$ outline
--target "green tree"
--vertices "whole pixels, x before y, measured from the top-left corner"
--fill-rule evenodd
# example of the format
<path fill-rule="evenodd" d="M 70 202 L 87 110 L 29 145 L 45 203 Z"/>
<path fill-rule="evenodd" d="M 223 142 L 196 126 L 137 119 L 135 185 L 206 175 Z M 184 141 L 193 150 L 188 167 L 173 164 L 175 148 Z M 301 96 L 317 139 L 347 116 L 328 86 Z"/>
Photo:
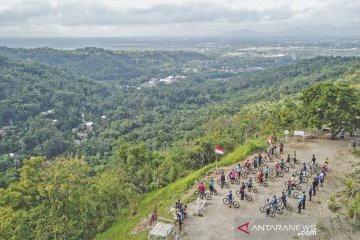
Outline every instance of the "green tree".
<path fill-rule="evenodd" d="M 303 93 L 301 97 L 303 118 L 306 125 L 320 129 L 323 126 L 328 126 L 331 130 L 333 140 L 342 128 L 350 130 L 359 127 L 359 123 L 358 119 L 360 115 L 360 102 L 359 91 L 355 88 L 349 85 L 330 83 L 321 83 L 312 86 L 305 91 Z"/>

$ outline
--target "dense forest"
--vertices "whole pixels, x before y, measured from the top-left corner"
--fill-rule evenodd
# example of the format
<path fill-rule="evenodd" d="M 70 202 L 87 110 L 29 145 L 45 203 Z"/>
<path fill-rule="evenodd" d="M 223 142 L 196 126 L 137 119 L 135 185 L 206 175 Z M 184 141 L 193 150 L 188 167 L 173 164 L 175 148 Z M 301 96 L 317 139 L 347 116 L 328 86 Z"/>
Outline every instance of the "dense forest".
<path fill-rule="evenodd" d="M 142 196 L 214 161 L 213 145 L 220 145 L 228 152 L 245 142 L 245 133 L 251 138 L 278 134 L 285 129 L 307 128 L 312 129 L 327 125 L 336 132 L 340 120 L 332 118 L 331 112 L 343 111 L 341 117 L 348 123 L 342 126 L 349 130 L 359 126 L 359 121 L 353 116 L 359 116 L 359 75 L 360 59 L 353 57 L 320 57 L 263 71 L 241 72 L 216 72 L 208 68 L 196 68 L 221 62 L 213 56 L 196 53 L 182 52 L 117 52 L 92 48 L 64 51 L 48 49 L 17 49 L 1 48 L 0 66 L 1 70 L 0 79 L 0 239 L 89 239 L 105 229 L 121 215 L 136 211 L 136 204 Z M 152 78 L 165 78 L 170 75 L 186 76 L 170 82 L 160 82 L 152 85 L 144 84 Z M 347 108 L 335 109 L 329 100 L 324 104 L 324 98 L 351 103 Z M 320 107 L 330 111 L 316 111 Z"/>

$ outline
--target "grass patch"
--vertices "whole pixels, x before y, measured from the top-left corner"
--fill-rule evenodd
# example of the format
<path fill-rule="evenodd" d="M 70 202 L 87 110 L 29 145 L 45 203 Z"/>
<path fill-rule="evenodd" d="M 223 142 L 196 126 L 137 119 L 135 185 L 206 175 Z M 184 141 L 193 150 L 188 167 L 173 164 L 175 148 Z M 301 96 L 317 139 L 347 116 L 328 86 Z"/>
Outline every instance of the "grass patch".
<path fill-rule="evenodd" d="M 98 235 L 95 239 L 98 240 L 116 240 L 120 239 L 133 240 L 147 239 L 147 231 L 137 234 L 132 234 L 133 229 L 142 219 L 146 218 L 156 205 L 158 209 L 158 216 L 171 217 L 171 215 L 168 210 L 170 206 L 174 205 L 175 201 L 178 199 L 197 182 L 204 177 L 205 177 L 207 172 L 215 167 L 215 163 L 211 163 L 198 170 L 193 172 L 187 176 L 176 181 L 162 188 L 146 194 L 139 202 L 136 211 L 135 215 L 131 216 L 129 212 L 115 223 L 106 231 Z M 250 141 L 244 145 L 238 147 L 234 151 L 223 157 L 222 161 L 219 161 L 218 166 L 227 166 L 238 162 L 250 154 L 254 152 L 260 147 L 264 147 L 265 140 L 261 139 Z M 185 202 L 189 202 L 192 200 L 190 196 Z"/>

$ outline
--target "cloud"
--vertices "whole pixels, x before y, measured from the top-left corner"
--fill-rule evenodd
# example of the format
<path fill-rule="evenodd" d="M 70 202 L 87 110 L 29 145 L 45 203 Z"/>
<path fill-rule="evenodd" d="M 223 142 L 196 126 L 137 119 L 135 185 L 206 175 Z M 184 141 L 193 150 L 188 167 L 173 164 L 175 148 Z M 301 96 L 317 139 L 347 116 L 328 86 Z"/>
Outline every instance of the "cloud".
<path fill-rule="evenodd" d="M 119 9 L 113 9 L 101 4 L 88 4 L 80 2 L 78 3 L 73 2 L 59 5 L 55 7 L 53 5 L 45 3 L 39 4 L 29 4 L 0 12 L 0 25 L 19 23 L 44 23 L 44 22 L 68 26 L 95 25 L 134 25 L 138 24 L 142 25 L 165 24 L 196 22 L 213 22 L 217 21 L 233 23 L 234 22 L 261 21 L 265 19 L 272 20 L 280 20 L 287 19 L 292 17 L 293 12 L 288 9 L 259 11 L 243 9 L 231 9 L 221 6 L 190 3 L 178 4 L 162 4 L 153 6 L 145 9 L 137 8 L 133 8 L 125 10 Z"/>
<path fill-rule="evenodd" d="M 354 25 L 360 21 L 358 13 L 360 9 L 360 3 L 352 0 L 344 0 L 340 2 L 336 0 L 256 0 L 246 1 L 224 0 L 179 0 L 174 3 L 167 0 L 135 0 L 127 1 L 105 0 L 99 1 L 93 0 L 0 0 L 0 36 L 11 35 L 59 35 L 66 34 L 71 36 L 84 35 L 113 35 L 150 33 L 156 35 L 169 31 L 173 33 L 183 32 L 187 34 L 213 34 L 239 28 L 249 28 L 255 30 L 283 28 L 304 24 L 313 24 Z"/>

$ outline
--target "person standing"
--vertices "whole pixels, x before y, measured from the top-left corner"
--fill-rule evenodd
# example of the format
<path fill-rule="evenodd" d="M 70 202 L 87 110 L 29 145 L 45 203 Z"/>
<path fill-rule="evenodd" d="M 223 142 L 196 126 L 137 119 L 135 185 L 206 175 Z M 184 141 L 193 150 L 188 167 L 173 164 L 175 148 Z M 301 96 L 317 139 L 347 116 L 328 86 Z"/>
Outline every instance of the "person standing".
<path fill-rule="evenodd" d="M 210 194 L 214 194 L 214 182 L 212 178 L 211 178 L 209 182 L 209 186 Z"/>
<path fill-rule="evenodd" d="M 345 130 L 342 128 L 341 127 L 340 134 L 340 139 L 343 140 L 344 140 L 345 134 Z"/>
<path fill-rule="evenodd" d="M 301 197 L 298 201 L 298 213 L 301 213 L 302 203 Z"/>
<path fill-rule="evenodd" d="M 270 208 L 271 208 L 269 200 L 269 198 L 268 198 L 265 203 L 266 215 L 268 217 L 270 213 Z"/>
<path fill-rule="evenodd" d="M 222 172 L 221 177 L 221 188 L 224 188 L 225 180 L 226 178 L 224 172 Z"/>
<path fill-rule="evenodd" d="M 303 194 L 301 198 L 302 202 L 302 209 L 305 209 L 306 195 L 304 190 L 303 193 Z"/>
<path fill-rule="evenodd" d="M 279 147 L 280 149 L 280 154 L 284 154 L 283 153 L 284 146 L 282 142 L 281 142 Z"/>
<path fill-rule="evenodd" d="M 313 196 L 317 195 L 316 194 L 316 183 L 317 185 L 316 177 L 315 177 L 313 182 L 312 183 Z"/>
<path fill-rule="evenodd" d="M 201 182 L 198 188 L 199 190 L 201 199 L 203 199 L 204 196 L 205 198 L 205 187 L 203 183 L 204 182 Z"/>
<path fill-rule="evenodd" d="M 309 197 L 309 201 L 311 201 L 312 195 L 312 186 L 310 183 L 308 190 Z"/>
<path fill-rule="evenodd" d="M 240 192 L 241 198 L 239 199 L 244 200 L 245 191 L 245 187 L 246 187 L 244 182 L 243 182 L 240 188 Z"/>
<path fill-rule="evenodd" d="M 281 198 L 282 204 L 283 205 L 282 208 L 284 209 L 286 206 L 286 202 L 287 204 L 286 199 L 287 201 L 286 196 L 286 195 L 284 191 L 283 190 Z"/>

